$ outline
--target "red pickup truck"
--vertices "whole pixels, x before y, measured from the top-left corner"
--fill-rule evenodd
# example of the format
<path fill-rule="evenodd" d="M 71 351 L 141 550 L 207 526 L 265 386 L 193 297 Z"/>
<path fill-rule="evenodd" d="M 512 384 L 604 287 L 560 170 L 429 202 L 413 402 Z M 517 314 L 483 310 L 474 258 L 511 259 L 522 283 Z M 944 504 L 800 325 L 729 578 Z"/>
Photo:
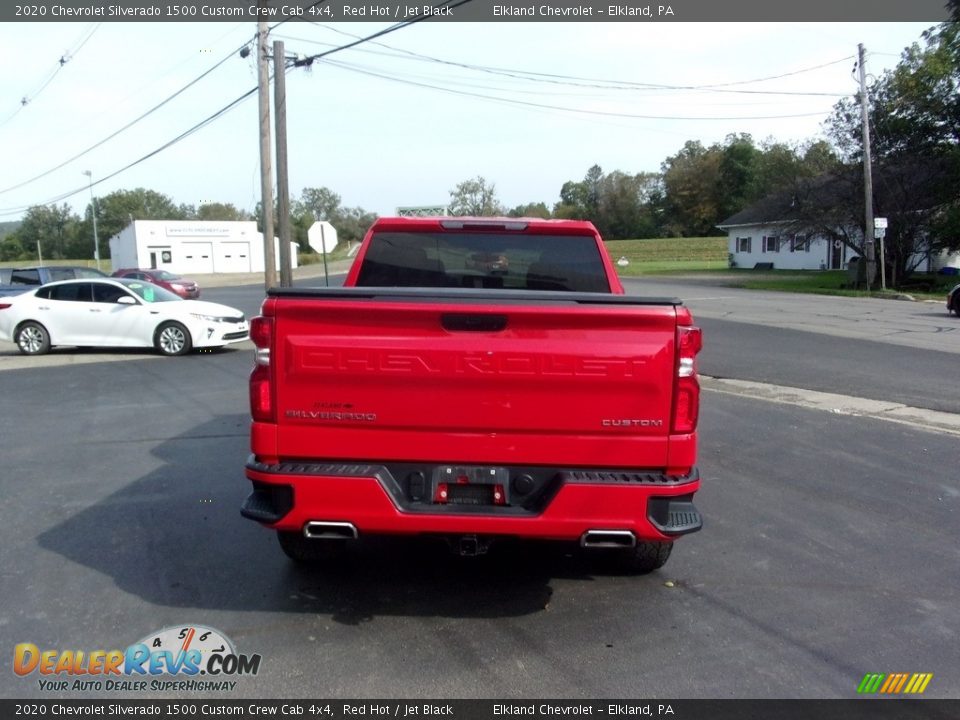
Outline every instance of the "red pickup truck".
<path fill-rule="evenodd" d="M 528 219 L 435 218 L 380 218 L 369 230 L 343 288 L 272 288 L 250 330 L 257 352 L 250 382 L 252 454 L 245 468 L 253 487 L 241 514 L 277 531 L 282 550 L 296 561 L 319 560 L 360 536 L 431 534 L 445 537 L 461 555 L 482 554 L 497 537 L 571 541 L 615 555 L 629 571 L 648 572 L 665 564 L 676 537 L 700 529 L 702 520 L 692 501 L 701 481 L 695 464 L 699 390 L 695 364 L 702 333 L 678 299 L 626 296 L 596 228 L 589 222 Z"/>

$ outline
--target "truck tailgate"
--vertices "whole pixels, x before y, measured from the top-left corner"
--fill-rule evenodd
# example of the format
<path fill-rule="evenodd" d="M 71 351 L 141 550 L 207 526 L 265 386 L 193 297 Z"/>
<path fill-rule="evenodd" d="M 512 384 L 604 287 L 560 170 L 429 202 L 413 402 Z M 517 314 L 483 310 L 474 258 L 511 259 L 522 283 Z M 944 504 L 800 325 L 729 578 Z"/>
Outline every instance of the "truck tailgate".
<path fill-rule="evenodd" d="M 666 464 L 675 374 L 676 308 L 668 301 L 658 304 L 617 298 L 609 302 L 579 303 L 568 300 L 467 298 L 359 297 L 343 291 L 326 293 L 327 297 L 285 297 L 275 305 L 275 343 L 271 362 L 284 380 L 277 385 L 278 452 L 281 458 L 416 460 L 442 457 L 451 462 L 584 465 L 618 467 L 661 467 Z"/>

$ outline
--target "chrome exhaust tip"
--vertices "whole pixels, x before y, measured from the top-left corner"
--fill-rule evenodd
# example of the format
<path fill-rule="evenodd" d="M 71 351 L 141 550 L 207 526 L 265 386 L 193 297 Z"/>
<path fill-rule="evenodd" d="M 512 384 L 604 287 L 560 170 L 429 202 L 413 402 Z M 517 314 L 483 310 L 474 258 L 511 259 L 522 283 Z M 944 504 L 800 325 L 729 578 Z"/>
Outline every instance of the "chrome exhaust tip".
<path fill-rule="evenodd" d="M 311 521 L 306 523 L 303 529 L 303 535 L 307 538 L 311 539 L 334 540 L 358 540 L 358 532 L 356 528 L 352 523 L 339 522 Z"/>
<path fill-rule="evenodd" d="M 588 530 L 581 536 L 580 543 L 581 547 L 588 548 L 631 548 L 635 547 L 637 542 L 636 537 L 633 532 L 622 530 Z"/>

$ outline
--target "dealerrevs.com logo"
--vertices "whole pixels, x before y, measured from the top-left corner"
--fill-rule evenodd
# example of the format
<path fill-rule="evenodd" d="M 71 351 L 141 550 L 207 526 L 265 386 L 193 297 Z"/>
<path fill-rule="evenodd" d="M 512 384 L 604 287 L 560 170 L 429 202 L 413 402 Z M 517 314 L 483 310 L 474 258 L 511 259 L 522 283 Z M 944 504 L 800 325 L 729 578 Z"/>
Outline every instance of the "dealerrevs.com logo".
<path fill-rule="evenodd" d="M 237 676 L 255 676 L 259 670 L 261 658 L 259 654 L 246 655 L 237 653 L 232 642 L 220 632 L 212 628 L 199 625 L 172 626 L 151 634 L 124 649 L 100 650 L 42 649 L 33 643 L 26 642 L 15 645 L 13 667 L 16 676 L 37 677 L 39 689 L 45 691 L 114 691 L 118 692 L 157 691 L 231 691 L 235 689 Z"/>

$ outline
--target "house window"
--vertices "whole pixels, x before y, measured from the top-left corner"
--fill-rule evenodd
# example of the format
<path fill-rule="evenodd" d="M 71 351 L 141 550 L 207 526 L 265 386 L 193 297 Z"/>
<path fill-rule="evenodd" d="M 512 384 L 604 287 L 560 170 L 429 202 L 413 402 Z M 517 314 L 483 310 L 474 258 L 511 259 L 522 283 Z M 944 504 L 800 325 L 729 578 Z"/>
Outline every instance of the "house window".
<path fill-rule="evenodd" d="M 807 237 L 803 235 L 796 235 L 791 237 L 790 248 L 790 252 L 810 252 L 810 244 Z"/>
<path fill-rule="evenodd" d="M 779 236 L 773 236 L 769 237 L 765 236 L 763 239 L 763 248 L 762 252 L 779 252 L 780 248 L 780 240 Z"/>
<path fill-rule="evenodd" d="M 752 238 L 748 237 L 737 237 L 737 253 L 751 253 L 751 242 Z"/>

